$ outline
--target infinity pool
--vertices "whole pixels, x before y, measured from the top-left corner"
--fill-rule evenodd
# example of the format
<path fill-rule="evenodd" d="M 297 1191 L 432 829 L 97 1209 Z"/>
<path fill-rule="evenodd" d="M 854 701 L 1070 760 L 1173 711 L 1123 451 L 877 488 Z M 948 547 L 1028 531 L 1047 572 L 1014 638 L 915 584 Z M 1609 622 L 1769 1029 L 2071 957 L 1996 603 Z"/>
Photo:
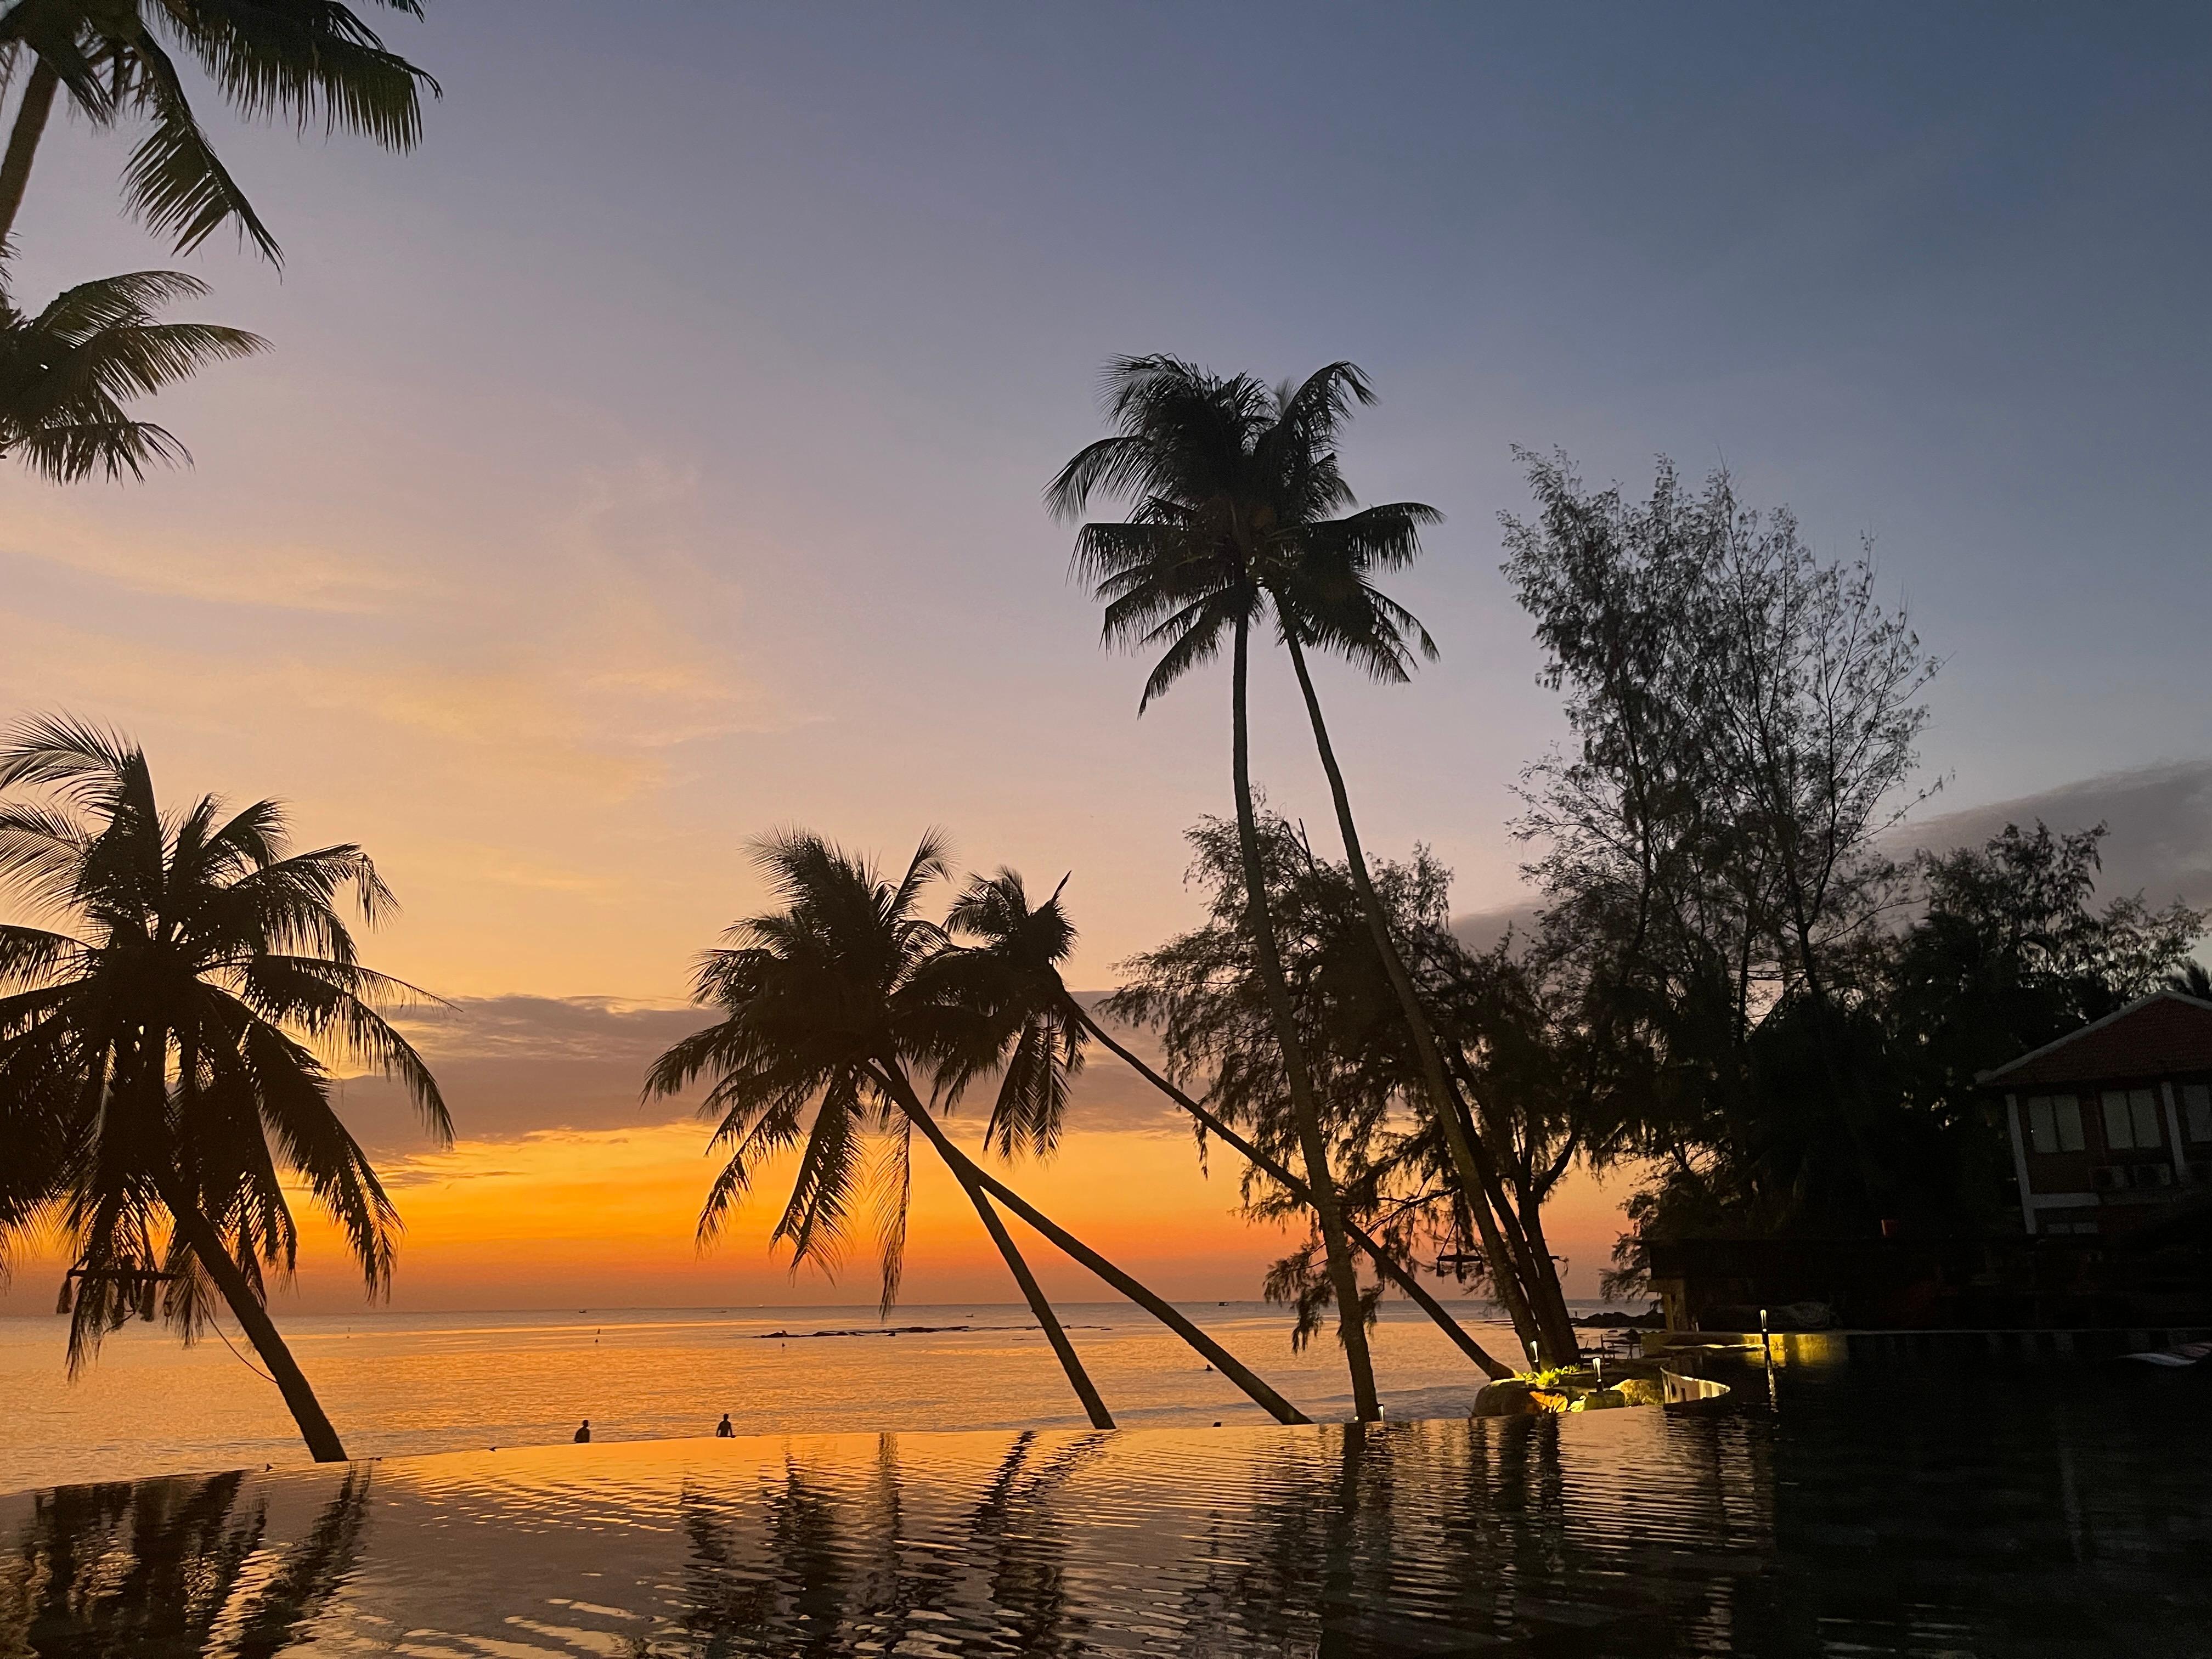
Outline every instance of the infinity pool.
<path fill-rule="evenodd" d="M 1859 1364 L 1736 1374 L 1737 1408 L 1709 1417 L 1636 1409 L 1571 1418 L 1402 1423 L 1357 1433 L 1338 1427 L 771 1437 L 563 1447 L 59 1489 L 0 1500 L 0 1656 L 387 1654 L 432 1659 L 740 1655 L 1676 1655 L 2153 1656 L 2212 1653 L 2212 1389 L 2203 1377 L 2106 1364 L 1893 1368 Z"/>

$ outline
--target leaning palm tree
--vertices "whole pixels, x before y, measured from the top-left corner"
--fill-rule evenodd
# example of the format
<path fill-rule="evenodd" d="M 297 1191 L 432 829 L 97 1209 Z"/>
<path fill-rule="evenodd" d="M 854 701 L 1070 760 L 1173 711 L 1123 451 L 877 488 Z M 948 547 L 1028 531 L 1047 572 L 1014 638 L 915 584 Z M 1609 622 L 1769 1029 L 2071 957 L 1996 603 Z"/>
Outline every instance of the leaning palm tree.
<path fill-rule="evenodd" d="M 1004 1055 L 1009 1029 L 1002 995 L 951 954 L 946 933 L 919 914 L 922 890 L 947 872 L 942 842 L 927 836 L 897 882 L 816 835 L 793 831 L 763 839 L 756 854 L 783 908 L 735 925 L 727 947 L 706 953 L 695 976 L 695 994 L 724 1018 L 667 1050 L 647 1073 L 647 1097 L 672 1096 L 711 1078 L 700 1105 L 729 1156 L 702 1210 L 700 1237 L 710 1242 L 748 1193 L 763 1161 L 798 1150 L 793 1186 L 772 1236 L 801 1261 L 834 1264 L 857 1207 L 872 1202 L 887 1310 L 896 1294 L 904 1250 L 911 1137 L 920 1133 L 975 1206 L 1095 1426 L 1113 1423 L 1060 1322 L 996 1211 L 1002 1205 L 1170 1326 L 1282 1421 L 1304 1420 L 1285 1401 L 1170 1305 L 1045 1217 L 958 1150 L 923 1099 L 924 1084 L 945 1104 Z"/>
<path fill-rule="evenodd" d="M 1308 657 L 1310 649 L 1335 655 L 1382 684 L 1407 684 L 1418 655 L 1434 661 L 1437 648 L 1417 617 L 1376 586 L 1377 574 L 1406 568 L 1419 556 L 1419 528 L 1441 516 L 1425 505 L 1403 501 L 1313 526 L 1283 557 L 1265 563 L 1260 575 L 1274 603 L 1279 635 L 1290 656 L 1332 798 L 1349 872 L 1366 923 L 1413 1043 L 1430 1106 L 1491 1262 L 1493 1283 L 1521 1322 L 1532 1322 L 1553 1364 L 1571 1360 L 1579 1349 L 1555 1272 L 1523 1233 L 1495 1164 L 1449 1078 L 1440 1046 L 1368 869 L 1345 781 L 1322 708 Z M 1372 404 L 1373 390 L 1356 367 L 1340 362 L 1323 370 L 1284 403 L 1286 445 L 1297 452 L 1297 471 L 1322 481 L 1330 507 L 1350 506 L 1352 496 L 1338 468 L 1334 447 L 1352 402 Z"/>
<path fill-rule="evenodd" d="M 1310 1209 L 1312 1190 L 1289 1170 L 1124 1045 L 1074 997 L 1061 977 L 1060 965 L 1072 951 L 1077 935 L 1057 889 L 1042 902 L 1032 905 L 1019 872 L 1003 867 L 994 877 L 973 877 L 948 915 L 947 928 L 976 954 L 995 963 L 1008 989 L 1005 1015 L 1019 1032 L 990 1131 L 1005 1146 L 1018 1139 L 1048 1145 L 1058 1139 L 1069 1098 L 1065 1079 L 1081 1069 L 1085 1043 L 1095 1040 L 1199 1124 Z M 1352 1243 L 1370 1259 L 1377 1271 L 1416 1303 L 1469 1359 L 1494 1378 L 1510 1376 L 1512 1369 L 1492 1358 L 1382 1243 L 1347 1218 L 1343 1224 Z"/>
<path fill-rule="evenodd" d="M 1331 1171 L 1320 1101 L 1299 1036 L 1267 899 L 1249 764 L 1249 639 L 1310 562 L 1309 550 L 1322 539 L 1334 545 L 1381 533 L 1429 511 L 1407 503 L 1334 518 L 1351 500 L 1323 435 L 1358 373 L 1348 364 L 1330 365 L 1297 387 L 1270 388 L 1249 376 L 1218 377 L 1170 356 L 1117 359 L 1107 373 L 1107 415 L 1119 431 L 1082 449 L 1047 487 L 1047 506 L 1061 518 L 1079 518 L 1096 495 L 1125 495 L 1134 502 L 1127 522 L 1085 522 L 1079 532 L 1073 563 L 1104 605 L 1103 638 L 1107 646 L 1160 652 L 1140 698 L 1139 713 L 1188 672 L 1231 646 L 1232 778 L 1255 962 L 1282 1057 L 1286 1089 L 1321 1233 L 1358 1418 L 1379 1417 L 1356 1266 Z"/>
<path fill-rule="evenodd" d="M 28 59 L 28 70 L 0 161 L 0 243 L 10 234 L 57 93 L 65 88 L 76 110 L 97 129 L 112 128 L 134 118 L 148 123 L 147 135 L 126 163 L 123 191 L 129 209 L 186 252 L 229 222 L 272 263 L 282 259 L 279 246 L 210 143 L 191 106 L 172 46 L 194 62 L 237 113 L 247 118 L 289 118 L 303 132 L 313 125 L 358 132 L 389 149 L 410 149 L 422 135 L 421 93 L 439 91 L 428 75 L 392 52 L 350 7 L 334 0 L 21 0 L 0 9 L 0 84 Z M 420 0 L 378 0 L 386 9 L 421 17 Z"/>
<path fill-rule="evenodd" d="M 266 341 L 246 331 L 214 325 L 158 321 L 158 308 L 179 299 L 203 296 L 206 286 L 180 272 L 145 271 L 92 281 L 67 289 L 33 316 L 18 310 L 7 293 L 0 290 L 0 457 L 15 457 L 54 483 L 73 483 L 99 469 L 109 477 L 143 477 L 148 464 L 188 462 L 188 453 L 167 428 L 131 418 L 126 403 L 188 377 L 207 362 L 241 357 L 266 349 Z"/>
<path fill-rule="evenodd" d="M 265 1308 L 267 1273 L 291 1273 L 298 1243 L 285 1174 L 303 1183 L 343 1231 L 373 1296 L 389 1289 L 398 1219 L 367 1157 L 331 1108 L 330 1061 L 361 1064 L 400 1080 L 434 1139 L 447 1144 L 452 1130 L 434 1079 L 385 1013 L 422 994 L 362 966 L 337 904 L 348 890 L 372 925 L 393 904 L 368 857 L 353 844 L 292 853 L 282 808 L 265 800 L 231 814 L 212 796 L 172 814 L 161 810 L 143 751 L 111 733 L 60 717 L 28 721 L 0 738 L 0 789 L 38 792 L 0 801 L 0 893 L 54 926 L 0 923 L 0 1139 L 13 1166 L 0 1184 L 0 1227 L 13 1232 L 58 1224 L 76 1259 L 65 1284 L 72 1375 L 94 1357 L 102 1336 L 131 1316 L 161 1314 L 190 1340 L 210 1322 L 219 1297 L 252 1343 L 319 1462 L 343 1459 L 343 1446 Z"/>
<path fill-rule="evenodd" d="M 1501 1295 L 1520 1326 L 1543 1334 L 1545 1347 L 1571 1357 L 1573 1337 L 1553 1275 L 1520 1232 L 1495 1165 L 1446 1074 L 1437 1041 L 1372 885 L 1306 658 L 1310 650 L 1338 655 L 1385 682 L 1407 678 L 1415 653 L 1434 658 L 1436 647 L 1417 618 L 1374 586 L 1376 573 L 1402 568 L 1418 556 L 1419 529 L 1440 516 L 1421 502 L 1392 502 L 1356 511 L 1334 447 L 1352 405 L 1373 401 L 1372 389 L 1357 367 L 1340 361 L 1293 386 L 1270 390 L 1249 376 L 1222 380 L 1170 357 L 1122 359 L 1109 371 L 1110 412 L 1123 430 L 1079 453 L 1052 485 L 1048 501 L 1064 514 L 1079 514 L 1094 491 L 1136 496 L 1129 524 L 1085 526 L 1077 561 L 1105 601 L 1108 643 L 1167 648 L 1145 690 L 1147 702 L 1193 665 L 1218 653 L 1224 628 L 1236 627 L 1238 721 L 1247 633 L 1269 613 L 1291 657 L 1331 789 L 1361 906 L 1413 1037 L 1427 1097 Z M 1240 836 L 1255 918 L 1255 958 L 1279 1032 L 1289 1030 L 1289 999 L 1272 941 L 1256 935 L 1265 916 L 1248 786 L 1239 783 Z M 1286 1063 L 1296 1112 L 1299 1073 L 1308 1068 Z"/>
<path fill-rule="evenodd" d="M 941 994 L 931 966 L 942 951 L 943 933 L 918 913 L 921 890 L 946 872 L 942 840 L 926 835 L 901 879 L 889 883 L 869 865 L 813 835 L 773 835 L 757 844 L 757 861 L 787 908 L 735 925 L 732 947 L 707 953 L 694 983 L 697 1000 L 722 1008 L 726 1018 L 674 1046 L 656 1062 L 647 1084 L 647 1096 L 677 1094 L 709 1070 L 716 1074 L 701 1109 L 720 1120 L 715 1139 L 732 1152 L 702 1211 L 700 1239 L 710 1243 L 748 1189 L 761 1160 L 801 1146 L 794 1183 L 772 1239 L 791 1244 L 793 1265 L 834 1262 L 855 1201 L 872 1200 L 878 1238 L 883 1310 L 894 1304 L 902 1270 L 914 1130 L 935 1144 L 942 1133 L 910 1079 L 912 1069 L 975 1065 L 984 1031 L 983 1019 Z M 1054 1348 L 1091 1420 L 1110 1427 L 1111 1419 L 1064 1329 L 988 1198 L 947 1159 Z"/>

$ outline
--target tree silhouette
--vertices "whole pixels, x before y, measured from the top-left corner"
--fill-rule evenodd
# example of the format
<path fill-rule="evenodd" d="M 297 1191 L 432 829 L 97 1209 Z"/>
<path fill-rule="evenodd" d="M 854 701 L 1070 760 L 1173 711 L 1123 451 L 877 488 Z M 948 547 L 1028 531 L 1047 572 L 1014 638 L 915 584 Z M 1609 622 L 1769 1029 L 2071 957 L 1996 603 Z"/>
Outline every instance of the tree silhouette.
<path fill-rule="evenodd" d="M 905 1243 L 911 1135 L 920 1133 L 971 1200 L 1054 1348 L 1095 1427 L 1113 1424 L 1063 1329 L 995 1210 L 1004 1205 L 1182 1336 L 1281 1421 L 1304 1420 L 1292 1407 L 1175 1308 L 1055 1224 L 957 1149 L 922 1098 L 916 1073 L 947 1108 L 969 1082 L 1001 1063 L 1011 1031 L 1003 992 L 918 910 L 921 892 L 947 871 L 943 842 L 927 836 L 899 881 L 885 880 L 869 862 L 809 833 L 794 831 L 763 838 L 756 854 L 784 908 L 734 925 L 728 946 L 703 956 L 694 982 L 697 1000 L 722 1011 L 723 1019 L 672 1047 L 648 1073 L 647 1096 L 669 1097 L 711 1078 L 700 1110 L 718 1123 L 714 1141 L 730 1154 L 702 1210 L 701 1238 L 712 1240 L 767 1159 L 798 1150 L 793 1188 L 772 1237 L 792 1246 L 794 1261 L 835 1262 L 856 1207 L 873 1208 L 887 1310 L 896 1293 Z"/>
<path fill-rule="evenodd" d="M 21 0 L 0 15 L 0 76 L 31 60 L 0 167 L 0 245 L 10 235 L 56 94 L 66 88 L 72 106 L 97 130 L 143 119 L 150 129 L 127 163 L 122 186 L 126 206 L 184 253 L 228 222 L 271 262 L 282 261 L 279 246 L 204 132 L 165 39 L 198 64 L 235 112 L 246 118 L 289 118 L 303 132 L 319 121 L 329 132 L 343 127 L 391 149 L 410 149 L 422 135 L 421 92 L 438 90 L 430 76 L 391 51 L 351 8 L 335 0 Z M 388 9 L 421 17 L 420 0 L 376 0 Z"/>
<path fill-rule="evenodd" d="M 57 483 L 74 483 L 99 470 L 111 479 L 143 477 L 147 465 L 188 462 L 188 453 L 165 428 L 130 417 L 127 402 L 188 378 L 206 362 L 242 357 L 266 349 L 266 342 L 250 332 L 216 325 L 159 321 L 161 306 L 207 293 L 204 284 L 179 272 L 145 271 L 94 280 L 68 289 L 35 315 L 22 312 L 0 290 L 0 456 L 13 457 Z"/>
<path fill-rule="evenodd" d="M 1009 1007 L 1020 1009 L 1018 1054 L 1028 1063 L 1011 1066 L 993 1121 L 994 1133 L 1003 1137 L 1011 1127 L 1047 1145 L 1057 1138 L 1066 1106 L 1066 1090 L 1053 1084 L 1080 1069 L 1085 1043 L 1095 1039 L 1204 1128 L 1310 1208 L 1311 1189 L 1292 1172 L 1129 1049 L 1076 1000 L 1061 978 L 1058 967 L 1073 948 L 1076 931 L 1062 904 L 1060 888 L 1041 903 L 1031 905 L 1020 873 L 1005 867 L 989 878 L 974 877 L 949 913 L 948 928 L 998 964 L 1008 985 Z M 1493 1377 L 1511 1375 L 1511 1368 L 1491 1357 L 1381 1242 L 1347 1218 L 1347 1235 L 1382 1274 L 1415 1302 L 1470 1359 Z"/>
<path fill-rule="evenodd" d="M 0 738 L 0 792 L 29 786 L 45 798 L 0 799 L 0 891 L 60 927 L 0 923 L 0 1142 L 11 1149 L 9 1176 L 0 1182 L 0 1239 L 50 1223 L 60 1225 L 76 1252 L 70 1367 L 88 1364 L 105 1333 L 155 1309 L 190 1341 L 208 1325 L 218 1295 L 248 1336 L 319 1461 L 343 1459 L 343 1446 L 264 1308 L 264 1270 L 292 1271 L 298 1243 L 283 1172 L 298 1176 L 341 1229 L 374 1296 L 388 1288 L 394 1263 L 398 1218 L 368 1158 L 332 1109 L 325 1053 L 398 1079 L 436 1140 L 449 1143 L 452 1127 L 434 1077 L 385 1013 L 423 994 L 363 966 L 337 903 L 348 889 L 371 925 L 394 906 L 368 855 L 353 844 L 292 853 L 282 807 L 264 799 L 233 814 L 209 795 L 177 814 L 161 810 L 143 751 L 115 735 L 59 717 L 31 720 Z"/>
<path fill-rule="evenodd" d="M 1079 519 L 1095 496 L 1127 496 L 1133 505 L 1127 522 L 1085 522 L 1078 534 L 1074 566 L 1104 606 L 1103 638 L 1107 646 L 1158 653 L 1139 708 L 1231 646 L 1232 774 L 1255 961 L 1268 1000 L 1327 1261 L 1358 1418 L 1379 1418 L 1358 1277 L 1329 1163 L 1320 1106 L 1298 1034 L 1267 904 L 1249 773 L 1248 688 L 1250 630 L 1272 615 L 1285 639 L 1342 622 L 1347 611 L 1337 590 L 1345 572 L 1389 560 L 1432 510 L 1410 502 L 1336 517 L 1352 501 L 1332 447 L 1351 398 L 1370 396 L 1357 368 L 1340 362 L 1297 384 L 1271 388 L 1249 376 L 1218 377 L 1169 356 L 1117 359 L 1107 371 L 1107 414 L 1117 431 L 1079 452 L 1047 488 L 1047 504 L 1059 516 Z M 1418 624 L 1376 592 L 1363 590 L 1370 617 L 1418 629 Z M 1382 632 L 1341 646 L 1382 650 Z"/>

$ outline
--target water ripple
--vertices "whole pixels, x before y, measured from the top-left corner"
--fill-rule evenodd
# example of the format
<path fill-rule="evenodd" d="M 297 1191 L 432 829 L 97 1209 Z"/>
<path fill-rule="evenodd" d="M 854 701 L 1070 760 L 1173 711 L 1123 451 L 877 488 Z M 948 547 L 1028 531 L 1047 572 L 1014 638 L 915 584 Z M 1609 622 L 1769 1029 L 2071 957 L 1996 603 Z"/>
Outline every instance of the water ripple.
<path fill-rule="evenodd" d="M 427 1659 L 715 1659 L 735 1655 L 1173 1656 L 1727 1655 L 2039 1656 L 2198 1652 L 2212 1618 L 2202 1385 L 2091 1368 L 1978 1376 L 1859 1367 L 1791 1374 L 1778 1396 L 1716 1418 L 1631 1411 L 1570 1419 L 1438 1420 L 1385 1426 L 789 1437 L 531 1449 L 306 1471 L 69 1488 L 0 1502 L 0 1659 L 383 1654 Z"/>

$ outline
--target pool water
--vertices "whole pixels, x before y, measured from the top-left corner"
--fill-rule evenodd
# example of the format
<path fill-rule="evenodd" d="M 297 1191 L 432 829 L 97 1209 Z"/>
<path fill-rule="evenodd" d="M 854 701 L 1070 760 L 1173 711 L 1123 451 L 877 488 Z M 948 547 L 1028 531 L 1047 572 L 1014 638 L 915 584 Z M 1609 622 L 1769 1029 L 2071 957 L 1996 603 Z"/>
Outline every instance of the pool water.
<path fill-rule="evenodd" d="M 1576 1416 L 1341 1426 L 769 1437 L 554 1447 L 51 1490 L 0 1500 L 0 1656 L 391 1654 L 431 1659 L 743 1655 L 1672 1655 L 2155 1656 L 2212 1653 L 2212 1378 L 2117 1364 L 1850 1364 L 1735 1370 L 1732 1409 L 1705 1415 L 1637 1409 Z"/>

